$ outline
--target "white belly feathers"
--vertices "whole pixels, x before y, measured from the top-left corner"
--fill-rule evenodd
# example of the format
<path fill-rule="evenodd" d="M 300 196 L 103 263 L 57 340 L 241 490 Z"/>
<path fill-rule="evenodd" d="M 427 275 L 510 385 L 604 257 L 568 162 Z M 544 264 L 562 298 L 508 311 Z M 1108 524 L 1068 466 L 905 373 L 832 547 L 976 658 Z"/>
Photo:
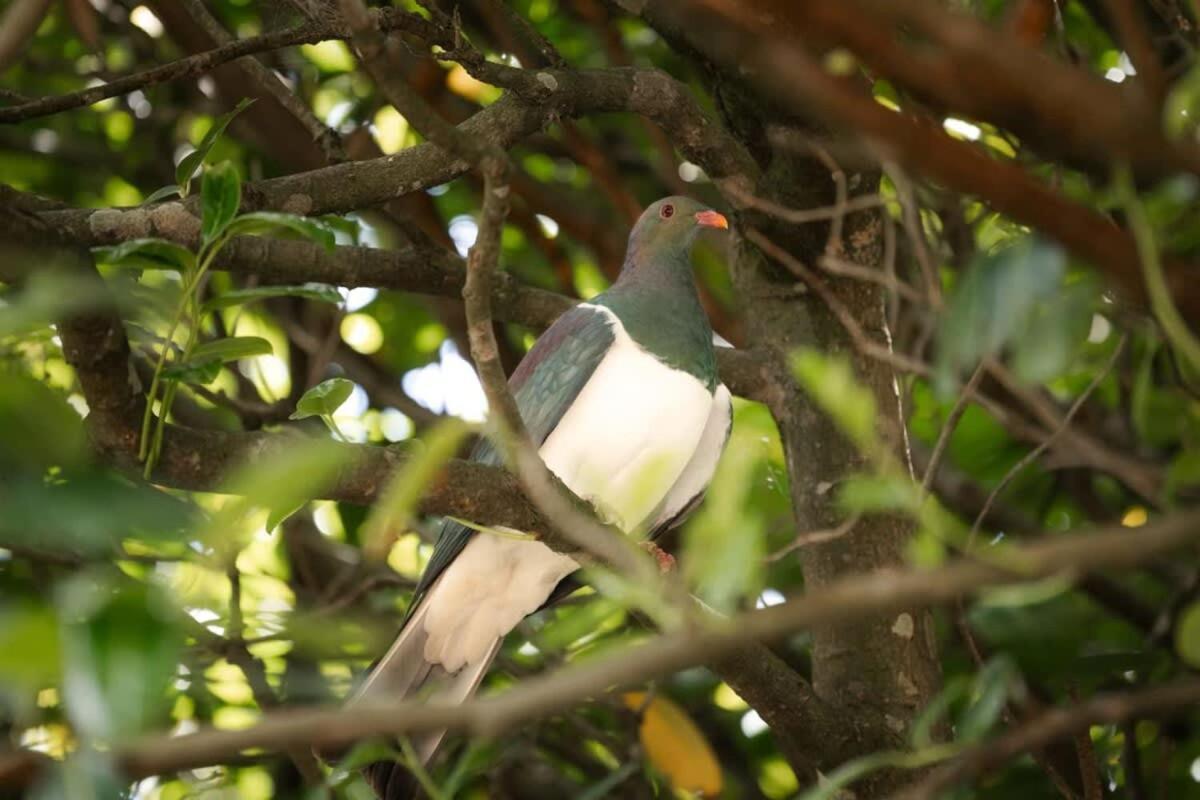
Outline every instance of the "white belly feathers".
<path fill-rule="evenodd" d="M 696 377 L 672 369 L 636 345 L 610 311 L 593 305 L 611 316 L 615 338 L 611 349 L 539 452 L 550 470 L 576 494 L 592 503 L 600 515 L 627 532 L 640 533 L 658 517 L 665 499 L 687 469 L 689 478 L 695 469 L 693 457 L 701 443 L 715 438 L 711 426 L 719 424 L 722 444 L 728 427 L 728 392 L 721 386 L 716 399 Z M 445 571 L 424 602 L 430 604 L 423 621 L 428 635 L 424 656 L 451 672 L 485 657 L 496 639 L 505 635 L 525 616 L 538 609 L 561 579 L 577 568 L 577 562 L 538 543 L 478 533 Z M 727 410 L 714 414 L 717 403 Z"/>

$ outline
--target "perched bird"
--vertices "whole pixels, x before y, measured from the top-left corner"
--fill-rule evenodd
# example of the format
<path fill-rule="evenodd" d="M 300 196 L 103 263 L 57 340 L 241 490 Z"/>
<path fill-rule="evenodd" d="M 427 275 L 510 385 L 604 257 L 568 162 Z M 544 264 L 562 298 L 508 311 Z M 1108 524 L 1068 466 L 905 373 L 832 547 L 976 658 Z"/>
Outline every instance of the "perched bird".
<path fill-rule="evenodd" d="M 633 228 L 620 277 L 610 289 L 564 314 L 542 335 L 511 376 L 510 386 L 526 426 L 548 468 L 603 519 L 632 535 L 653 537 L 678 524 L 697 505 L 713 475 L 731 428 L 731 394 L 718 380 L 712 333 L 693 279 L 689 254 L 701 228 L 728 228 L 726 217 L 686 197 L 668 197 L 648 206 Z M 579 563 L 539 542 L 479 533 L 447 520 L 421 580 L 399 636 L 350 701 L 352 705 L 428 692 L 440 702 L 462 702 L 476 691 L 504 638 L 523 618 L 542 607 Z M 415 789 L 411 776 L 399 765 L 379 761 L 363 771 L 380 798 L 408 797 Z M 444 733 L 417 736 L 412 743 L 423 763 L 430 761 Z M 472 455 L 476 461 L 499 464 L 499 455 L 485 442 Z"/>

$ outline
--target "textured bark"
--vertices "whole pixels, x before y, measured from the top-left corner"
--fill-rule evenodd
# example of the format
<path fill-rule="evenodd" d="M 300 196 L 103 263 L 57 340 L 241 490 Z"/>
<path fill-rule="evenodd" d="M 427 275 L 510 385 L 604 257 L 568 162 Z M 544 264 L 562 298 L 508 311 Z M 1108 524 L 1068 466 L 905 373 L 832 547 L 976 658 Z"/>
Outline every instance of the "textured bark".
<path fill-rule="evenodd" d="M 786 373 L 785 356 L 802 345 L 851 361 L 859 380 L 873 393 L 880 413 L 880 434 L 893 443 L 903 464 L 908 462 L 896 376 L 888 365 L 862 354 L 831 310 L 812 292 L 799 287 L 795 277 L 742 238 L 731 266 L 752 346 L 776 353 L 778 391 L 771 403 L 783 440 L 797 530 L 834 528 L 842 520 L 834 502 L 837 484 L 855 473 L 873 471 L 866 458 L 839 430 L 831 419 L 811 405 Z M 850 758 L 903 744 L 910 724 L 940 688 L 940 667 L 932 618 L 925 609 L 898 607 L 886 614 L 813 627 L 812 684 L 819 698 L 843 711 L 843 728 L 822 748 L 820 769 L 829 770 Z M 798 209 L 832 204 L 835 198 L 829 167 L 814 157 L 770 147 L 767 126 L 791 128 L 801 136 L 817 132 L 807 123 L 779 113 L 779 107 L 720 71 L 714 76 L 718 101 L 728 125 L 759 160 L 764 172 L 756 193 Z M 849 574 L 875 571 L 905 564 L 904 549 L 914 528 L 908 519 L 877 515 L 863 517 L 847 535 L 807 546 L 800 551 L 807 591 L 816 591 Z M 738 228 L 756 227 L 804 264 L 814 264 L 827 247 L 829 224 L 790 225 L 746 211 L 738 220 Z M 864 330 L 881 345 L 887 346 L 885 292 L 878 284 L 829 277 L 830 290 Z M 875 209 L 846 216 L 841 246 L 844 257 L 865 267 L 880 268 L 883 254 L 883 220 Z M 881 771 L 857 784 L 858 797 L 884 797 L 912 778 L 912 773 Z M 878 191 L 880 176 L 878 172 L 847 173 L 851 197 Z"/>

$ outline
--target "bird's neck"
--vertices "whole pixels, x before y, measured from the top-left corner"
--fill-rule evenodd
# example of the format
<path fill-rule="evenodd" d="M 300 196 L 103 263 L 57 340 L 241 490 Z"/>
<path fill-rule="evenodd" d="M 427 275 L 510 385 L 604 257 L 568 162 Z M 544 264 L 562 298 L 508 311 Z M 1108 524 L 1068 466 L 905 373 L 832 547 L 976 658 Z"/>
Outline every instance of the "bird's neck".
<path fill-rule="evenodd" d="M 711 389 L 715 389 L 717 379 L 711 327 L 699 299 L 687 254 L 676 258 L 678 263 L 631 264 L 627 266 L 618 282 L 591 302 L 608 307 L 620 320 L 626 332 L 635 343 L 668 365 L 693 375 Z"/>

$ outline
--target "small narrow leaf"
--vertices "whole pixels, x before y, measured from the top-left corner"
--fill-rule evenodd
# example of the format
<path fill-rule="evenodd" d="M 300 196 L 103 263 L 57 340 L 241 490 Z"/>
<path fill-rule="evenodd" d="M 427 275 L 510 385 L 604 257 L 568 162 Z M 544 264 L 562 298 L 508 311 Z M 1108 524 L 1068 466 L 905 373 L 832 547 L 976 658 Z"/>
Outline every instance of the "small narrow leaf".
<path fill-rule="evenodd" d="M 157 202 L 180 194 L 180 188 L 176 185 L 167 185 L 155 191 L 143 201 L 142 206 L 149 205 Z"/>
<path fill-rule="evenodd" d="M 211 383 L 219 376 L 222 364 L 219 360 L 214 359 L 201 362 L 192 361 L 168 364 L 162 371 L 162 377 L 167 380 L 196 385 L 206 385 Z"/>
<path fill-rule="evenodd" d="M 145 268 L 168 268 L 178 270 L 189 271 L 195 267 L 195 257 L 190 250 L 167 240 L 155 238 L 145 238 L 126 241 L 116 246 L 94 248 L 93 252 L 101 262 L 119 266 Z"/>
<path fill-rule="evenodd" d="M 230 162 L 223 162 L 205 170 L 201 185 L 202 215 L 202 242 L 209 244 L 222 234 L 235 217 L 240 204 L 241 190 L 241 183 L 236 167 Z"/>
<path fill-rule="evenodd" d="M 336 243 L 334 232 L 321 222 L 296 215 L 277 212 L 263 211 L 244 214 L 240 216 L 231 223 L 228 229 L 229 235 L 249 235 L 272 234 L 282 231 L 291 231 L 320 245 L 328 252 L 332 252 Z"/>
<path fill-rule="evenodd" d="M 262 355 L 268 355 L 273 353 L 272 345 L 266 340 L 260 337 L 250 336 L 242 336 L 219 339 L 201 344 L 194 349 L 189 360 L 198 362 L 202 361 L 217 360 L 221 362 L 227 362 Z"/>
<path fill-rule="evenodd" d="M 353 382 L 343 378 L 334 378 L 322 382 L 306 391 L 297 403 L 296 410 L 290 415 L 290 419 L 297 420 L 314 416 L 331 415 L 350 397 L 354 388 Z"/>
<path fill-rule="evenodd" d="M 261 300 L 280 297 L 293 297 L 334 304 L 340 304 L 343 298 L 336 288 L 326 284 L 308 283 L 301 286 L 266 286 L 228 291 L 209 300 L 202 306 L 205 312 L 246 304 Z"/>
<path fill-rule="evenodd" d="M 197 384 L 207 384 L 216 379 L 223 363 L 256 356 L 272 354 L 273 348 L 268 341 L 259 337 L 232 337 L 208 342 L 196 347 L 186 361 L 170 364 L 163 371 L 163 376 L 168 379 Z"/>
<path fill-rule="evenodd" d="M 195 150 L 181 160 L 176 169 L 176 180 L 181 190 L 181 194 L 186 194 L 186 186 L 201 166 L 218 139 L 223 133 L 232 120 L 246 108 L 255 101 L 251 98 L 245 98 L 232 110 L 216 119 Z"/>

